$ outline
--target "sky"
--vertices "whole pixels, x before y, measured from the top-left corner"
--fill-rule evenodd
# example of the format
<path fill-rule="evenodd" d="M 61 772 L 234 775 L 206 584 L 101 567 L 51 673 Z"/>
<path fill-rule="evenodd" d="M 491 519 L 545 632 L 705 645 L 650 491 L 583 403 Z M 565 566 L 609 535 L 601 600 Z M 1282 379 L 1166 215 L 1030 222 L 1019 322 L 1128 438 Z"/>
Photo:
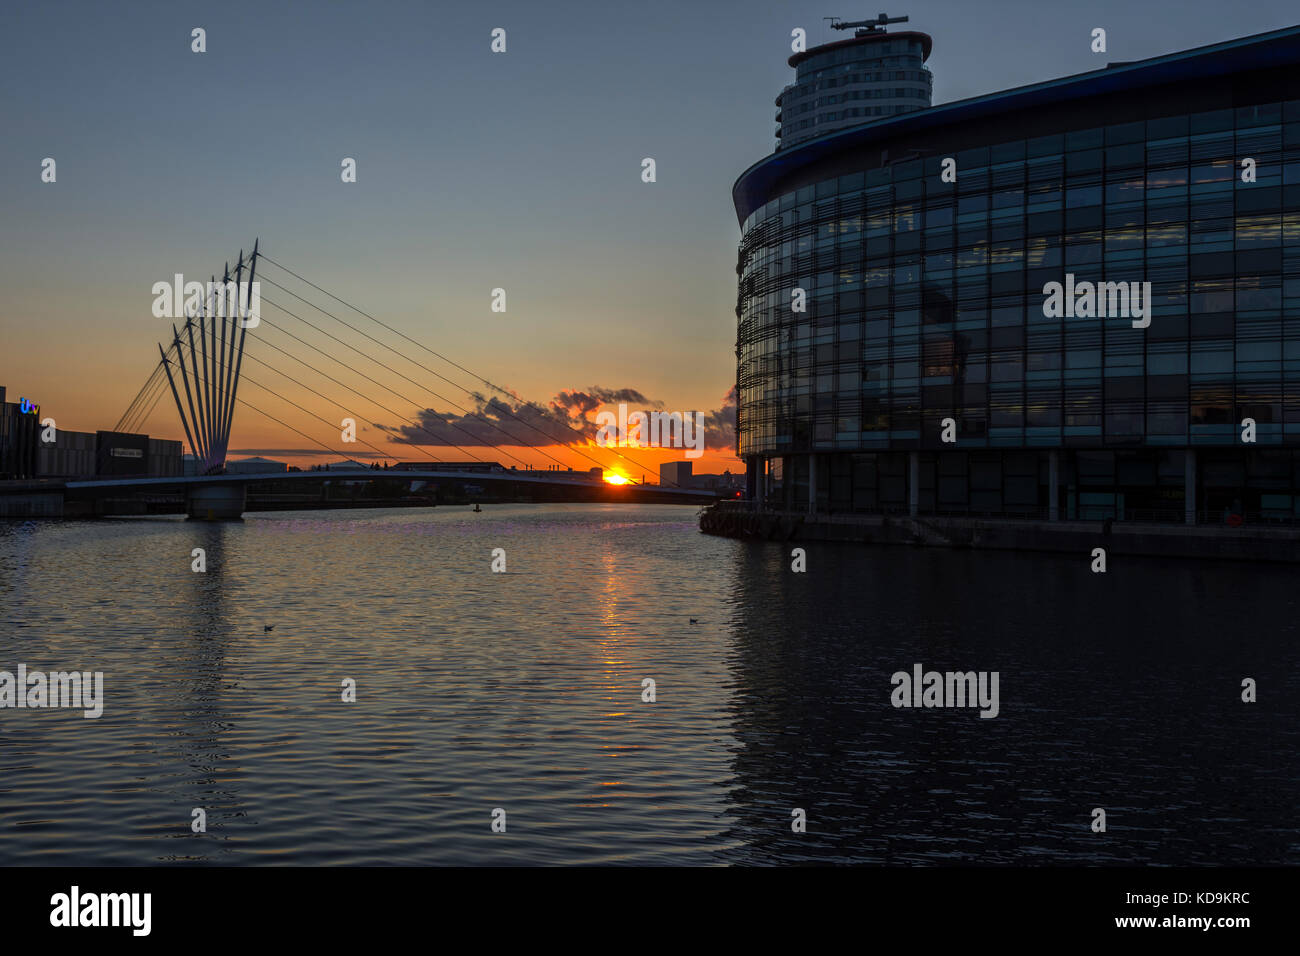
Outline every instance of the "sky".
<path fill-rule="evenodd" d="M 741 471 L 728 430 L 735 374 L 736 220 L 729 190 L 740 173 L 774 149 L 775 95 L 791 81 L 790 31 L 802 26 L 811 45 L 841 38 L 822 18 L 872 18 L 880 10 L 794 2 L 338 2 L 54 2 L 0 6 L 0 385 L 35 401 L 66 430 L 113 428 L 153 371 L 172 320 L 153 317 L 153 285 L 178 273 L 201 281 L 259 241 L 266 255 L 471 372 L 459 371 L 270 267 L 264 274 L 395 347 L 402 359 L 267 286 L 263 294 L 379 358 L 375 365 L 265 305 L 262 315 L 364 371 L 388 392 L 267 327 L 262 334 L 392 411 L 381 410 L 257 340 L 247 344 L 246 376 L 285 397 L 242 382 L 230 446 L 233 458 L 260 453 L 301 464 L 372 453 L 366 446 L 340 444 L 339 408 L 256 363 L 259 358 L 357 412 L 359 437 L 399 460 L 487 458 L 508 464 L 606 466 L 639 479 L 638 466 L 598 448 L 496 446 L 477 409 L 491 394 L 484 379 L 559 415 L 589 437 L 602 407 L 706 414 L 711 444 L 695 472 Z M 917 0 L 885 11 L 932 37 L 935 104 L 1134 60 L 1289 26 L 1300 20 L 1295 3 L 1267 0 L 1227 9 L 1208 0 L 1101 0 L 1087 4 L 1041 0 Z M 184 438 L 176 410 L 166 395 L 140 429 L 156 437 Z M 393 436 L 444 443 L 452 419 L 485 446 L 394 445 Z M 628 452 L 653 477 L 657 461 L 683 460 L 681 449 Z M 1107 29 L 1107 54 L 1091 53 L 1091 30 Z M 193 28 L 206 30 L 206 53 L 191 51 Z M 56 159 L 56 182 L 40 181 L 45 157 Z M 343 158 L 356 160 L 356 183 L 341 180 Z M 490 51 L 495 28 L 506 30 L 506 52 Z M 655 159 L 656 182 L 641 181 L 645 157 Z M 506 290 L 504 313 L 490 309 L 497 288 Z M 406 360 L 443 373 L 455 387 Z"/>

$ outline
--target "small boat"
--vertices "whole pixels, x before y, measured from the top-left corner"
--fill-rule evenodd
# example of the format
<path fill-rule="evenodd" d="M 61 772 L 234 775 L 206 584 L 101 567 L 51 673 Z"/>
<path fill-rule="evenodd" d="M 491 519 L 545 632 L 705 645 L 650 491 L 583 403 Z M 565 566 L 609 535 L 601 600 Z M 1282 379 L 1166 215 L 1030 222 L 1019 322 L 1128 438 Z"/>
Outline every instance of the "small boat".
<path fill-rule="evenodd" d="M 476 501 L 473 510 L 474 513 L 481 513 L 482 509 Z"/>

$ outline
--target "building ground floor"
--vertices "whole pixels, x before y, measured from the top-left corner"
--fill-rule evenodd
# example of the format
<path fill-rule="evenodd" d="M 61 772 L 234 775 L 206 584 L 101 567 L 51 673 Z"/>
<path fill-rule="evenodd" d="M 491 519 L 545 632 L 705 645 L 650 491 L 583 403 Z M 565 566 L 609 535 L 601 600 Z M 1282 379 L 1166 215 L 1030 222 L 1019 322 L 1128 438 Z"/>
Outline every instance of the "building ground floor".
<path fill-rule="evenodd" d="M 1190 449 L 993 449 L 973 451 L 917 451 L 805 453 L 766 458 L 749 457 L 746 497 L 760 508 L 793 512 L 989 516 L 1062 520 L 1104 520 L 1239 524 L 1245 522 L 1300 523 L 1300 450 L 1211 447 Z"/>

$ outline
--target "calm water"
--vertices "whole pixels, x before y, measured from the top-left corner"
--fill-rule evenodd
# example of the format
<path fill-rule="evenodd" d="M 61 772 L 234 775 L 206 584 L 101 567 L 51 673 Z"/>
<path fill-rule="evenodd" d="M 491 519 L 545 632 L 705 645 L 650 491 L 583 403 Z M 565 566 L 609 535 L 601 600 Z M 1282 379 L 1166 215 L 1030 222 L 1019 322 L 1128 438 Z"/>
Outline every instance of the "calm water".
<path fill-rule="evenodd" d="M 1104 576 L 1077 558 L 808 545 L 808 573 L 791 573 L 788 547 L 703 537 L 692 510 L 667 506 L 518 506 L 252 515 L 240 524 L 209 525 L 170 519 L 0 524 L 0 669 L 104 671 L 105 715 L 90 721 L 74 710 L 0 710 L 0 864 L 296 863 L 301 864 L 642 863 L 1300 863 L 1300 692 L 1296 570 L 1282 567 L 1114 560 Z M 890 675 L 920 662 L 928 669 L 1000 671 L 1000 716 L 982 721 L 975 710 L 892 708 Z M 208 833 L 190 833 L 191 808 L 207 809 Z M 1240 680 L 1259 681 L 1259 703 L 1241 703 Z M 1107 809 L 1108 833 L 1090 832 L 1091 808 Z M 808 833 L 791 833 L 791 808 L 807 810 Z M 508 574 L 491 573 L 491 549 L 506 549 Z M 207 574 L 190 571 L 193 547 L 207 549 Z M 507 810 L 507 833 L 491 833 L 491 811 Z M 644 677 L 657 681 L 657 702 L 640 701 Z M 342 679 L 356 680 L 357 702 L 340 701 Z"/>

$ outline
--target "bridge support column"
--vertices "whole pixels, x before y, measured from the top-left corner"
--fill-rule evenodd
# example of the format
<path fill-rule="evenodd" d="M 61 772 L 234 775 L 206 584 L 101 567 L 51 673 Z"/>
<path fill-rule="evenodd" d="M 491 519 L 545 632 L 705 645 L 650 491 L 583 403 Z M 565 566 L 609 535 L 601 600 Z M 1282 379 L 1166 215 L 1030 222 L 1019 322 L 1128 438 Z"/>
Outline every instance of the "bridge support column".
<path fill-rule="evenodd" d="M 244 484 L 213 484 L 192 485 L 187 492 L 186 508 L 189 519 L 208 520 L 240 520 L 246 503 L 246 488 Z"/>

